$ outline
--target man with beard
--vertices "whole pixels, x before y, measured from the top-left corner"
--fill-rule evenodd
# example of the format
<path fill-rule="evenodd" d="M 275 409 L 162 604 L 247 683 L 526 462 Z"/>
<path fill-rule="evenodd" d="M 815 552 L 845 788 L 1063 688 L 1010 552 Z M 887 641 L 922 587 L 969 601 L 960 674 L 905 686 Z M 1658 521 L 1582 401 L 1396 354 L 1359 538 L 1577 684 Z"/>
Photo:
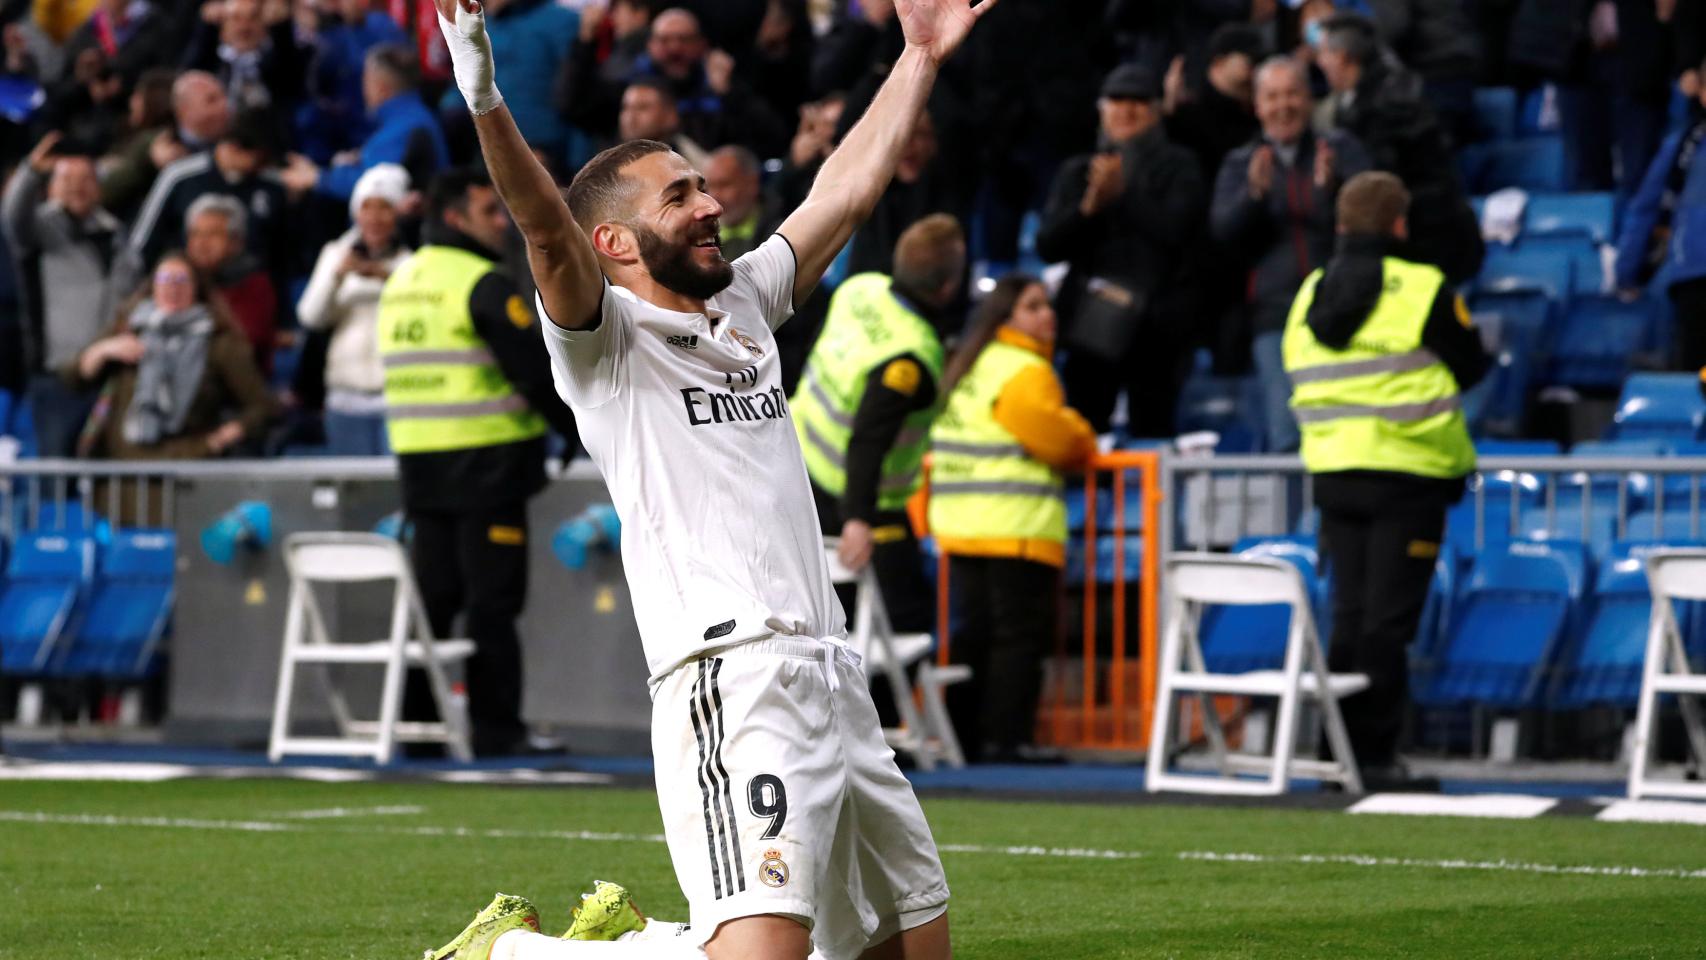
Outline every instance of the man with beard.
<path fill-rule="evenodd" d="M 382 288 L 377 319 L 390 447 L 398 456 L 404 510 L 413 528 L 411 559 L 434 636 L 466 636 L 477 644 L 466 677 L 474 752 L 481 756 L 514 754 L 525 747 L 525 729 L 521 721 L 522 665 L 516 623 L 525 602 L 528 568 L 527 500 L 544 488 L 547 425 L 573 444 L 575 420 L 553 391 L 548 361 L 538 352 L 534 316 L 516 284 L 498 265 L 509 221 L 490 182 L 477 173 L 453 169 L 434 180 L 429 191 L 424 245 L 398 267 Z M 432 719 L 433 701 L 425 676 L 416 671 L 409 679 L 404 706 L 405 719 Z M 452 633 L 457 615 L 464 615 L 463 633 Z"/>
<path fill-rule="evenodd" d="M 824 163 L 809 197 L 766 242 L 731 265 L 719 250 L 720 207 L 699 172 L 661 142 L 635 141 L 606 150 L 580 170 L 565 199 L 528 149 L 494 84 L 490 42 L 474 0 L 436 0 L 460 90 L 470 107 L 492 178 L 526 241 L 557 389 L 573 408 L 623 524 L 622 554 L 651 680 L 655 774 L 666 839 L 692 918 L 688 934 L 594 945 L 540 936 L 537 911 L 523 898 L 501 895 L 454 940 L 428 956 L 475 960 L 608 956 L 778 960 L 888 956 L 941 960 L 949 956 L 946 877 L 923 813 L 887 745 L 832 585 L 806 470 L 781 384 L 774 331 L 812 290 L 885 189 L 942 65 L 996 0 L 895 0 L 906 47 L 863 116 Z"/>

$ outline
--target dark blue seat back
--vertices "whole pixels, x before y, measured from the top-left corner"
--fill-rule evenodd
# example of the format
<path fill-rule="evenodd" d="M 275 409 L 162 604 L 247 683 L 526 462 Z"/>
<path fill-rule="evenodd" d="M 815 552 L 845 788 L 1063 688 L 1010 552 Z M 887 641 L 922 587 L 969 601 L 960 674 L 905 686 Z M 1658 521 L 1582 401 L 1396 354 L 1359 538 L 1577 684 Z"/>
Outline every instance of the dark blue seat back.
<path fill-rule="evenodd" d="M 1585 193 L 1536 193 L 1529 196 L 1525 211 L 1523 233 L 1525 238 L 1565 235 L 1583 236 L 1598 244 L 1614 242 L 1615 196 L 1607 192 Z"/>
<path fill-rule="evenodd" d="M 104 555 L 80 627 L 57 671 L 71 675 L 96 675 L 112 679 L 137 679 L 149 673 L 170 619 L 174 595 L 174 575 L 176 559 L 176 536 L 170 530 L 131 530 L 118 533 Z"/>
<path fill-rule="evenodd" d="M 1596 389 L 1607 389 L 1620 386 L 1628 375 L 1637 355 L 1649 347 L 1657 322 L 1656 301 L 1644 297 L 1633 302 L 1625 302 L 1616 297 L 1590 293 L 1577 295 L 1564 312 L 1562 322 L 1549 357 L 1547 381 L 1553 384 Z"/>
<path fill-rule="evenodd" d="M 1488 545 L 1477 560 L 1453 628 L 1433 666 L 1432 676 L 1416 702 L 1428 707 L 1478 703 L 1497 708 L 1520 709 L 1536 704 L 1547 668 L 1565 634 L 1574 605 L 1580 600 L 1586 585 L 1588 564 L 1584 547 L 1579 543 L 1517 541 Z"/>
<path fill-rule="evenodd" d="M 1636 373 L 1626 380 L 1614 419 L 1613 428 L 1615 437 L 1658 437 L 1679 440 L 1696 440 L 1706 415 L 1706 401 L 1701 398 L 1699 377 L 1693 374 Z"/>
<path fill-rule="evenodd" d="M 38 676 L 47 670 L 94 569 L 95 540 L 88 534 L 28 533 L 21 535 L 6 565 L 6 580 L 0 587 L 0 670 L 18 676 Z"/>

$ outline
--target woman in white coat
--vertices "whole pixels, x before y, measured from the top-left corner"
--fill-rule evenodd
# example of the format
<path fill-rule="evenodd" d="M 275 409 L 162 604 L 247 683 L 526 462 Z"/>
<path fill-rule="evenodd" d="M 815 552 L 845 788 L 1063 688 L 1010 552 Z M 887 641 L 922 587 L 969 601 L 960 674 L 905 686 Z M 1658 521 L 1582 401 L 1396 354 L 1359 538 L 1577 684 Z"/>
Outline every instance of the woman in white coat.
<path fill-rule="evenodd" d="M 370 168 L 356 183 L 349 205 L 354 226 L 322 249 L 311 277 L 298 302 L 297 314 L 304 329 L 332 331 L 326 359 L 325 429 L 330 454 L 342 456 L 372 456 L 389 454 L 383 397 L 384 377 L 377 344 L 377 306 L 386 278 L 412 251 L 398 241 L 398 211 L 410 189 L 409 176 L 401 165 L 385 163 Z"/>

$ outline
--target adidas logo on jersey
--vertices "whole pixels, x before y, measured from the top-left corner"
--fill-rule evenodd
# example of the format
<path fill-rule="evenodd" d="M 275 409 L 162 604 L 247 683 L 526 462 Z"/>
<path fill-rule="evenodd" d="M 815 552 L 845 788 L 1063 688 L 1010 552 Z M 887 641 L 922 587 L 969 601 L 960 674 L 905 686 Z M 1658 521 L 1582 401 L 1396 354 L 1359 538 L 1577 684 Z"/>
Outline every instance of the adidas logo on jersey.
<path fill-rule="evenodd" d="M 689 350 L 696 350 L 699 339 L 697 335 L 689 335 L 685 336 L 677 335 L 671 335 L 666 338 L 666 342 L 670 345 Z"/>
<path fill-rule="evenodd" d="M 689 423 L 692 427 L 701 425 L 786 419 L 788 414 L 786 397 L 780 387 L 774 386 L 768 390 L 747 396 L 711 391 L 698 387 L 681 389 Z"/>

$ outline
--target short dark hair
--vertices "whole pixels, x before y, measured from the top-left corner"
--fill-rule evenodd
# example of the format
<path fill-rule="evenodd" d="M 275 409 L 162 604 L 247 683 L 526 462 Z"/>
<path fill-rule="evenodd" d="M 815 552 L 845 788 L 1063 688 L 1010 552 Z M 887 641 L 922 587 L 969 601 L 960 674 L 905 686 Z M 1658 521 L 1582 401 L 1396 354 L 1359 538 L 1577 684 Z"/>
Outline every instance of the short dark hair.
<path fill-rule="evenodd" d="M 1246 56 L 1253 64 L 1261 61 L 1267 54 L 1267 45 L 1261 32 L 1249 23 L 1225 23 L 1211 34 L 1207 48 L 1208 59 L 1210 63 L 1225 56 L 1239 54 Z"/>
<path fill-rule="evenodd" d="M 572 215 L 583 231 L 589 233 L 600 224 L 618 219 L 621 208 L 629 196 L 629 184 L 622 171 L 637 160 L 656 153 L 672 151 L 670 146 L 659 141 L 640 139 L 626 142 L 602 151 L 584 166 L 573 178 L 567 192 L 567 201 Z"/>
<path fill-rule="evenodd" d="M 1366 17 L 1351 13 L 1342 13 L 1331 16 L 1322 22 L 1323 44 L 1344 54 L 1349 60 L 1365 67 L 1373 63 L 1379 54 L 1379 38 L 1374 22 Z"/>
<path fill-rule="evenodd" d="M 676 104 L 676 96 L 669 84 L 660 77 L 650 76 L 641 76 L 630 81 L 624 88 L 624 95 L 628 89 L 640 88 L 656 91 L 663 100 L 673 106 Z"/>
<path fill-rule="evenodd" d="M 265 110 L 258 108 L 248 108 L 239 112 L 224 135 L 218 140 L 246 150 L 260 152 L 270 158 L 275 152 L 275 129 L 272 119 Z"/>
<path fill-rule="evenodd" d="M 1411 201 L 1411 195 L 1397 175 L 1380 171 L 1369 171 L 1354 176 L 1341 187 L 1336 207 L 1337 226 L 1340 232 L 1351 234 L 1391 235 L 1398 220 L 1406 215 Z"/>
<path fill-rule="evenodd" d="M 429 184 L 426 197 L 426 216 L 428 222 L 443 222 L 446 213 L 452 210 L 462 213 L 466 213 L 470 191 L 477 187 L 491 187 L 491 180 L 485 171 L 469 167 L 454 167 L 445 170 L 436 175 Z"/>
<path fill-rule="evenodd" d="M 370 48 L 364 59 L 364 66 L 367 70 L 376 68 L 389 75 L 398 90 L 406 91 L 415 89 L 419 81 L 418 59 L 409 47 L 398 43 L 383 43 Z"/>

